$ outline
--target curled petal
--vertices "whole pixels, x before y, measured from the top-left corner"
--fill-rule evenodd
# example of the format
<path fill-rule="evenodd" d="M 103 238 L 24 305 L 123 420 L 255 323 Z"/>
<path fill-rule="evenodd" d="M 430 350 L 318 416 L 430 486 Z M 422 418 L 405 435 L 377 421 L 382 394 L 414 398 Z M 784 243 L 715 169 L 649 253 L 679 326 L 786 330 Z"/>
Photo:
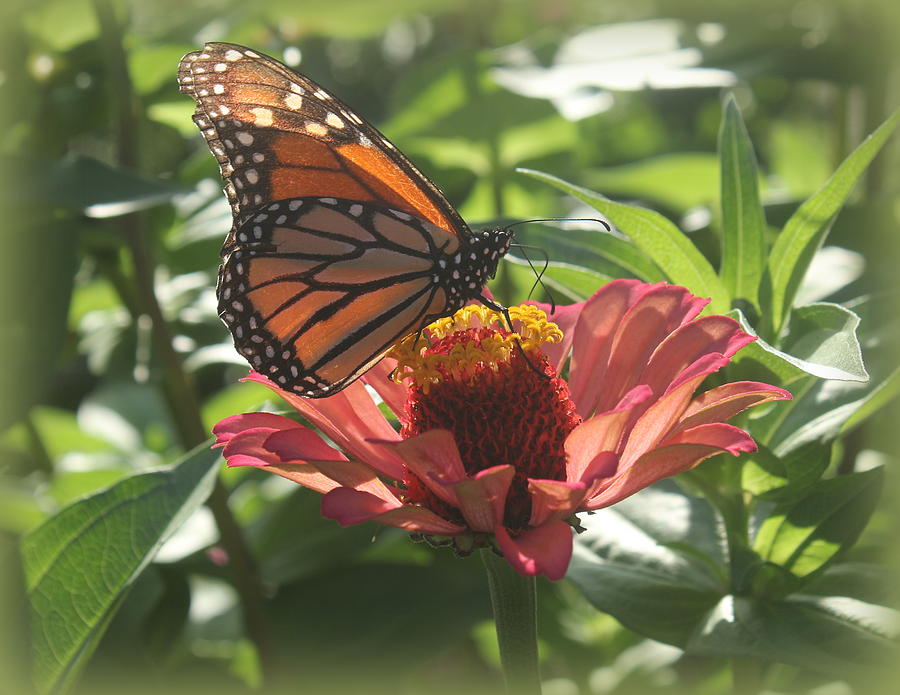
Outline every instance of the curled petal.
<path fill-rule="evenodd" d="M 729 383 L 712 389 L 694 398 L 685 411 L 678 425 L 677 431 L 703 424 L 726 421 L 737 414 L 748 408 L 775 400 L 791 400 L 792 396 L 788 391 L 765 383 L 745 381 Z"/>
<path fill-rule="evenodd" d="M 463 532 L 465 528 L 445 520 L 429 510 L 409 505 L 403 505 L 399 501 L 391 502 L 366 492 L 344 488 L 336 488 L 323 497 L 321 509 L 324 517 L 332 519 L 345 526 L 371 521 L 415 532 L 439 535 L 457 535 Z"/>
<path fill-rule="evenodd" d="M 371 444 L 370 440 L 400 440 L 399 435 L 390 425 L 367 392 L 364 384 L 356 381 L 335 395 L 326 398 L 314 399 L 303 398 L 279 388 L 270 380 L 254 371 L 245 379 L 263 384 L 277 393 L 299 412 L 305 416 L 342 449 L 356 459 L 364 461 L 387 477 L 393 479 L 402 479 L 404 472 L 403 463 L 390 452 Z"/>
<path fill-rule="evenodd" d="M 728 359 L 720 355 L 706 355 L 685 371 L 667 392 L 655 402 L 638 418 L 630 432 L 622 452 L 622 465 L 626 467 L 637 458 L 657 445 L 677 423 L 689 404 L 692 395 L 704 378 L 728 363 Z"/>
<path fill-rule="evenodd" d="M 450 484 L 455 483 L 467 477 L 454 437 L 448 430 L 434 429 L 399 442 L 381 442 L 383 446 L 392 448 L 410 470 L 438 497 L 454 506 L 459 505 L 455 490 Z"/>
<path fill-rule="evenodd" d="M 450 484 L 458 501 L 459 508 L 471 529 L 478 531 L 491 531 L 503 521 L 507 493 L 515 472 L 513 466 L 507 464 L 492 467 L 478 472 L 475 476 Z"/>
<path fill-rule="evenodd" d="M 564 576 L 570 562 L 573 544 L 571 528 L 564 521 L 553 521 L 546 524 L 526 531 L 514 537 L 502 526 L 495 528 L 495 536 L 505 559 L 522 575 L 531 576 L 543 574 L 552 580 L 559 580 Z"/>
<path fill-rule="evenodd" d="M 755 337 L 744 332 L 736 320 L 720 315 L 711 315 L 683 324 L 677 328 L 657 347 L 640 377 L 640 381 L 649 385 L 655 394 L 661 394 L 678 375 L 704 355 L 716 353 L 729 358 L 747 344 L 754 341 Z"/>
<path fill-rule="evenodd" d="M 283 464 L 266 467 L 271 471 L 308 487 L 313 487 L 306 481 L 313 472 L 317 472 L 330 480 L 334 484 L 328 486 L 328 490 L 338 486 L 363 491 L 389 502 L 396 502 L 397 498 L 372 469 L 360 462 L 339 461 L 312 461 L 299 464 Z"/>
<path fill-rule="evenodd" d="M 590 466 L 595 465 L 596 458 L 606 452 L 618 451 L 623 434 L 631 421 L 634 409 L 646 401 L 652 394 L 647 386 L 639 386 L 629 392 L 616 409 L 596 415 L 577 426 L 569 435 L 564 444 L 567 457 L 567 480 L 571 482 L 583 480 L 585 472 Z"/>
<path fill-rule="evenodd" d="M 744 431 L 734 426 L 721 423 L 698 426 L 674 436 L 663 445 L 639 457 L 632 465 L 623 468 L 612 478 L 601 482 L 599 490 L 593 494 L 584 507 L 590 510 L 609 506 L 662 479 L 690 469 L 711 456 L 726 452 L 734 455 L 755 450 L 756 446 L 751 437 Z"/>
<path fill-rule="evenodd" d="M 612 408 L 624 394 L 638 383 L 642 367 L 662 340 L 678 326 L 694 318 L 709 301 L 692 296 L 685 288 L 661 284 L 649 285 L 634 281 L 614 281 L 605 286 L 586 302 L 577 326 L 572 361 L 572 396 L 581 414 L 585 416 Z"/>
<path fill-rule="evenodd" d="M 315 460 L 332 460 L 343 461 L 348 459 L 345 455 L 322 440 L 318 434 L 302 426 L 295 428 L 271 433 L 266 439 L 264 444 L 266 449 L 276 454 L 283 463 L 293 463 Z"/>
<path fill-rule="evenodd" d="M 258 412 L 240 414 L 224 418 L 213 427 L 212 431 L 216 438 L 213 448 L 227 444 L 231 439 L 247 430 L 261 428 L 272 431 L 296 428 L 302 426 L 297 423 L 285 417 L 273 413 Z"/>
<path fill-rule="evenodd" d="M 528 479 L 528 489 L 531 496 L 532 508 L 529 526 L 536 527 L 551 521 L 566 519 L 574 513 L 584 498 L 587 491 L 587 485 L 583 482 L 568 482 L 552 480 Z"/>
<path fill-rule="evenodd" d="M 267 466 L 271 464 L 281 463 L 281 459 L 276 454 L 265 447 L 266 440 L 275 432 L 268 428 L 252 428 L 236 434 L 224 446 L 222 453 L 229 467 L 252 466 Z"/>

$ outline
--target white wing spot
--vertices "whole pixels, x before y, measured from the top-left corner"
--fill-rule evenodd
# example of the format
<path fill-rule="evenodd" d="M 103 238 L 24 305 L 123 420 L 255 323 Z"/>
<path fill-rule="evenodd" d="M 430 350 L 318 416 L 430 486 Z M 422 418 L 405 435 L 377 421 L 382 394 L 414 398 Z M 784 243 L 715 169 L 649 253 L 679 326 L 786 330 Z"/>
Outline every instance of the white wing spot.
<path fill-rule="evenodd" d="M 363 134 L 360 134 L 358 140 L 359 144 L 365 147 L 370 147 L 372 144 L 371 140 Z"/>
<path fill-rule="evenodd" d="M 261 107 L 257 107 L 252 109 L 249 109 L 250 113 L 254 115 L 254 125 L 261 127 L 269 127 L 273 125 L 273 113 L 271 109 Z"/>
<path fill-rule="evenodd" d="M 289 108 L 293 110 L 300 110 L 303 105 L 303 98 L 297 94 L 287 94 L 284 98 L 285 105 Z"/>
<path fill-rule="evenodd" d="M 290 200 L 289 207 L 290 211 L 295 211 L 300 208 L 304 201 L 298 199 Z"/>
<path fill-rule="evenodd" d="M 290 89 L 294 92 L 298 94 L 305 94 L 306 90 L 298 84 L 291 82 L 290 87 Z"/>
<path fill-rule="evenodd" d="M 245 173 L 246 180 L 251 184 L 256 184 L 259 180 L 259 176 L 257 170 L 253 169 L 248 169 Z"/>
<path fill-rule="evenodd" d="M 265 155 L 261 153 L 257 152 L 252 154 L 252 158 L 254 162 L 258 163 L 264 161 L 265 157 Z"/>
<path fill-rule="evenodd" d="M 225 59 L 232 62 L 236 61 L 240 59 L 242 55 L 239 51 L 233 49 L 229 49 L 225 54 Z"/>
<path fill-rule="evenodd" d="M 389 212 L 399 219 L 407 221 L 413 217 L 409 214 L 401 211 L 390 209 Z"/>
<path fill-rule="evenodd" d="M 323 136 L 327 134 L 328 130 L 323 124 L 316 122 L 309 121 L 304 124 L 304 130 L 311 135 Z"/>
<path fill-rule="evenodd" d="M 243 54 L 249 57 L 254 58 L 259 57 L 259 54 L 253 51 L 249 50 L 245 50 Z"/>
<path fill-rule="evenodd" d="M 284 224 L 287 220 L 287 216 L 285 215 L 280 215 L 280 216 L 276 218 L 275 223 L 278 224 Z"/>
<path fill-rule="evenodd" d="M 350 215 L 355 217 L 359 217 L 362 213 L 363 209 L 362 205 L 358 204 L 354 204 L 350 206 L 349 211 Z"/>
<path fill-rule="evenodd" d="M 345 125 L 341 118 L 339 118 L 336 114 L 329 112 L 325 118 L 325 122 L 333 127 L 340 129 L 345 127 Z"/>
<path fill-rule="evenodd" d="M 319 198 L 319 202 L 324 204 L 333 205 L 337 204 L 337 200 L 334 198 L 330 197 L 326 197 L 324 198 Z"/>
<path fill-rule="evenodd" d="M 253 143 L 254 139 L 252 135 L 245 131 L 239 131 L 234 135 L 242 145 L 248 146 Z M 227 147 L 227 140 L 226 145 Z"/>
<path fill-rule="evenodd" d="M 225 72 L 227 69 L 227 64 L 225 63 L 218 63 L 214 66 L 214 70 L 217 72 Z"/>
<path fill-rule="evenodd" d="M 220 115 L 224 116 L 230 114 L 231 112 L 230 108 L 228 106 L 224 105 L 220 105 L 219 109 Z"/>
<path fill-rule="evenodd" d="M 317 89 L 314 94 L 320 99 L 324 100 L 328 100 L 331 98 L 329 94 L 323 90 L 321 89 Z"/>
<path fill-rule="evenodd" d="M 213 86 L 213 92 L 218 95 L 220 95 L 224 93 L 225 92 L 225 88 L 224 84 L 218 83 Z"/>

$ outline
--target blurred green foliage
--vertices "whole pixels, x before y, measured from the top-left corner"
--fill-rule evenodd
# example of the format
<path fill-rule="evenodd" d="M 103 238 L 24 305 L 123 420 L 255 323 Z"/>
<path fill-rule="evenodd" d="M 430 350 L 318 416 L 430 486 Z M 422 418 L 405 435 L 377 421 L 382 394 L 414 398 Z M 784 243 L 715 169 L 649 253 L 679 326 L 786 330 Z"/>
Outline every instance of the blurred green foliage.
<path fill-rule="evenodd" d="M 472 225 L 532 217 L 607 215 L 617 225 L 612 235 L 585 224 L 518 226 L 518 240 L 547 249 L 546 285 L 562 303 L 583 299 L 614 276 L 685 282 L 763 337 L 743 352 L 730 375 L 788 386 L 796 400 L 744 423 L 765 447 L 738 463 L 712 460 L 690 474 L 590 517 L 569 580 L 540 586 L 540 630 L 546 693 L 720 693 L 741 673 L 735 692 L 874 692 L 891 642 L 896 527 L 896 280 L 900 174 L 897 140 L 883 136 L 866 156 L 850 154 L 895 108 L 900 9 L 891 1 L 765 0 L 754 2 L 537 0 L 468 2 L 336 0 L 317 2 L 11 0 L 0 7 L 0 140 L 4 252 L 0 257 L 2 357 L 0 424 L 0 614 L 10 618 L 0 637 L 0 666 L 10 692 L 46 691 L 82 670 L 73 692 L 250 692 L 268 674 L 267 692 L 496 692 L 500 685 L 482 568 L 412 544 L 399 532 L 366 526 L 342 529 L 318 516 L 318 497 L 255 471 L 225 471 L 219 483 L 259 565 L 259 599 L 271 649 L 259 654 L 240 614 L 246 586 L 223 563 L 221 509 L 198 506 L 210 493 L 209 460 L 186 454 L 223 415 L 275 405 L 257 384 L 237 382 L 247 371 L 215 313 L 214 286 L 218 251 L 231 220 L 213 159 L 190 121 L 193 105 L 174 85 L 177 60 L 209 39 L 243 43 L 293 64 L 375 123 L 434 180 Z M 491 289 L 505 302 L 524 301 L 535 277 L 522 259 L 510 258 Z M 572 197 L 519 167 L 552 175 Z M 804 200 L 824 217 L 804 228 Z M 843 161 L 850 163 L 833 186 L 822 188 Z M 743 523 L 750 537 L 723 537 Z M 737 228 L 752 230 L 752 243 L 733 236 Z M 158 543 L 185 518 L 157 555 Z M 33 565 L 46 552 L 59 562 Z M 107 527 L 106 544 L 90 533 Z"/>

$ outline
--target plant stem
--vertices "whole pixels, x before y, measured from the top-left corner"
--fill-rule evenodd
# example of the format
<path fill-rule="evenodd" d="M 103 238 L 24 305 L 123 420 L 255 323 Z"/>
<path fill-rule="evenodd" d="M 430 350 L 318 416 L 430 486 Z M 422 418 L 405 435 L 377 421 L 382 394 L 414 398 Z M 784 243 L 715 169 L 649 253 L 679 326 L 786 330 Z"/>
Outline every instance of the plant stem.
<path fill-rule="evenodd" d="M 171 329 L 164 316 L 155 293 L 151 245 L 147 237 L 143 216 L 132 214 L 120 217 L 120 223 L 131 254 L 134 267 L 134 292 L 131 297 L 123 293 L 123 299 L 136 320 L 139 315 L 148 316 L 152 323 L 151 335 L 154 349 L 162 364 L 163 391 L 183 446 L 188 450 L 209 438 L 203 422 L 193 381 L 183 367 L 181 357 L 173 347 Z M 255 645 L 264 676 L 269 669 L 271 652 L 262 604 L 262 588 L 255 561 L 241 529 L 228 504 L 228 492 L 218 478 L 207 504 L 212 512 L 219 531 L 221 545 L 227 553 L 241 607 L 246 634 Z M 116 127 L 119 165 L 137 171 L 139 119 L 117 18 L 109 0 L 94 0 L 94 7 L 100 25 L 111 89 L 115 99 Z M 118 283 L 121 292 L 126 290 Z"/>
<path fill-rule="evenodd" d="M 483 549 L 481 554 L 487 573 L 503 672 L 508 695 L 540 695 L 541 690 L 538 657 L 536 611 L 536 587 L 534 577 L 525 577 L 517 573 L 507 561 L 497 555 L 490 549 Z"/>

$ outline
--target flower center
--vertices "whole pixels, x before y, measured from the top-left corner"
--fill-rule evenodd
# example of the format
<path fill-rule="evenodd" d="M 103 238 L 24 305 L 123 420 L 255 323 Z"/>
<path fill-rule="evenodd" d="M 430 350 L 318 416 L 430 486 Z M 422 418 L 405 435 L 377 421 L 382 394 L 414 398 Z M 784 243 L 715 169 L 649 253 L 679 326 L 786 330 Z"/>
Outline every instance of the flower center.
<path fill-rule="evenodd" d="M 405 439 L 438 427 L 452 432 L 468 475 L 500 464 L 511 464 L 516 472 L 507 497 L 505 525 L 512 529 L 526 527 L 531 513 L 527 478 L 565 480 L 564 439 L 581 420 L 569 396 L 568 386 L 558 375 L 540 348 L 544 343 L 561 341 L 563 333 L 534 306 L 509 307 L 516 331 L 511 333 L 501 315 L 483 306 L 469 306 L 430 325 L 421 336 L 412 336 L 399 343 L 390 355 L 399 360 L 394 379 L 411 381 L 400 433 Z M 412 474 L 405 482 L 408 501 L 444 511 L 449 518 L 458 517 L 458 512 L 437 498 Z"/>

